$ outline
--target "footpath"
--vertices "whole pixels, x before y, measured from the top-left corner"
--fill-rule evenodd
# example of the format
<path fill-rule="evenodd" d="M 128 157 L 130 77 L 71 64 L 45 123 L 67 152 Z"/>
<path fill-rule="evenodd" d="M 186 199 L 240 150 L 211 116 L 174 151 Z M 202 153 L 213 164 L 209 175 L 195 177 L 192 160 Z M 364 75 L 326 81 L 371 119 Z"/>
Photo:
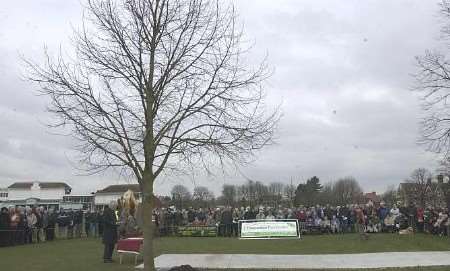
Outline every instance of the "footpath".
<path fill-rule="evenodd" d="M 334 254 L 312 255 L 272 255 L 250 254 L 165 254 L 160 256 L 155 259 L 155 264 L 158 270 L 167 270 L 175 266 L 186 265 L 190 265 L 195 268 L 204 269 L 239 269 L 262 270 L 267 269 L 271 270 L 306 269 L 363 269 L 397 267 L 405 267 L 450 266 L 450 251 L 437 251 L 435 252 L 397 252 L 375 253 L 353 254 Z M 142 269 L 143 265 L 135 267 Z"/>

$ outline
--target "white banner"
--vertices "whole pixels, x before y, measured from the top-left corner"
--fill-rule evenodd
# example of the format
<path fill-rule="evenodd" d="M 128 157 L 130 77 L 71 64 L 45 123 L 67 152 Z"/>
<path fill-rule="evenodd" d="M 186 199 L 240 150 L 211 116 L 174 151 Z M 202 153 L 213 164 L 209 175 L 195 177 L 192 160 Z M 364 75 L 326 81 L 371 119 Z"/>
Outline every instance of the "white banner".
<path fill-rule="evenodd" d="M 240 236 L 242 238 L 272 238 L 295 237 L 299 237 L 298 225 L 297 220 L 240 220 L 241 227 Z"/>

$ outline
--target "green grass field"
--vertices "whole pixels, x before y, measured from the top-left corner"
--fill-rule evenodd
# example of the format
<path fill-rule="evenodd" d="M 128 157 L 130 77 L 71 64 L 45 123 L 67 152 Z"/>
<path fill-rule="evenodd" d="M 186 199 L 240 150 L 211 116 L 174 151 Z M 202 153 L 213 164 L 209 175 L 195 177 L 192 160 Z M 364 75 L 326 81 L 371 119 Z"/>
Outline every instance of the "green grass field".
<path fill-rule="evenodd" d="M 155 247 L 157 254 L 174 253 L 239 253 L 276 254 L 316 254 L 339 253 L 357 253 L 403 251 L 429 251 L 450 250 L 450 239 L 443 237 L 438 237 L 427 235 L 418 235 L 404 236 L 388 234 L 371 235 L 369 241 L 360 240 L 358 235 L 333 235 L 307 236 L 300 240 L 242 240 L 227 238 L 162 238 L 156 240 Z M 100 239 L 78 239 L 74 240 L 62 240 L 51 243 L 38 244 L 5 248 L 0 248 L 0 271 L 21 271 L 25 270 L 34 271 L 103 271 L 134 270 L 133 257 L 124 257 L 124 264 L 120 265 L 116 256 L 116 263 L 106 265 L 102 261 L 102 245 Z M 416 270 L 450 270 L 450 266 L 434 268 L 382 269 L 403 271 Z"/>

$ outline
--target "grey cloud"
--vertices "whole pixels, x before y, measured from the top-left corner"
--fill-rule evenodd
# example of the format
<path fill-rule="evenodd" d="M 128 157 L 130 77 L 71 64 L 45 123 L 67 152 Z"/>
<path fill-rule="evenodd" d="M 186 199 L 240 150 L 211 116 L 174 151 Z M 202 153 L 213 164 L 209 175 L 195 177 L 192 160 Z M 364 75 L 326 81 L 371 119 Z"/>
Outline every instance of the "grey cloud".
<path fill-rule="evenodd" d="M 416 144 L 418 133 L 418 123 L 421 113 L 417 99 L 410 90 L 413 80 L 410 74 L 414 72 L 414 56 L 421 54 L 425 49 L 438 47 L 439 26 L 436 1 L 298 1 L 242 0 L 235 1 L 249 41 L 255 44 L 249 62 L 258 62 L 267 52 L 270 64 L 276 71 L 267 84 L 268 104 L 276 104 L 281 100 L 284 114 L 278 135 L 278 143 L 258 153 L 255 163 L 242 169 L 244 176 L 233 171 L 225 177 L 218 173 L 216 177 L 201 175 L 183 178 L 168 176 L 160 181 L 156 192 L 167 193 L 172 185 L 182 181 L 191 187 L 195 184 L 206 184 L 219 194 L 222 183 L 239 183 L 249 178 L 266 182 L 275 181 L 303 180 L 315 174 L 326 182 L 347 175 L 354 175 L 367 190 L 381 191 L 391 184 L 395 184 L 407 177 L 414 168 L 424 166 L 432 169 L 435 165 L 435 156 L 426 152 Z M 32 86 L 20 80 L 19 53 L 39 60 L 45 42 L 52 52 L 67 47 L 72 25 L 76 27 L 81 17 L 80 1 L 38 0 L 6 2 L 5 8 L 8 12 L 0 11 L 0 126 L 2 130 L 0 142 L 0 188 L 17 179 L 41 178 L 46 179 L 66 179 L 80 191 L 92 191 L 104 185 L 126 180 L 112 171 L 102 175 L 79 177 L 65 156 L 73 153 L 74 140 L 52 135 L 43 124 L 53 118 L 44 112 L 47 99 L 36 96 Z M 33 155 L 26 155 L 27 150 L 31 150 Z"/>

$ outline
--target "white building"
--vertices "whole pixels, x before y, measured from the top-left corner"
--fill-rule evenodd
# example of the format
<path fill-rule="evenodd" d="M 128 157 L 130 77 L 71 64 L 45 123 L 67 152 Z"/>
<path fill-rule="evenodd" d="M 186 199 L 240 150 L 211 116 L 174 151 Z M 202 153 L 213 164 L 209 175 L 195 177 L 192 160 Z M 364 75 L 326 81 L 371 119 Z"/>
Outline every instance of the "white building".
<path fill-rule="evenodd" d="M 141 203 L 142 199 L 140 190 L 140 186 L 137 184 L 122 184 L 118 185 L 110 185 L 103 189 L 96 192 L 94 198 L 95 207 L 98 209 L 102 209 L 112 201 L 116 202 L 123 197 L 124 193 L 129 190 L 133 191 L 136 200 Z M 161 208 L 162 204 L 160 200 L 154 195 L 153 200 L 155 208 Z"/>
<path fill-rule="evenodd" d="M 7 201 L 8 205 L 23 206 L 42 206 L 59 208 L 59 203 L 63 201 L 63 197 L 70 194 L 72 189 L 70 186 L 63 182 L 39 182 L 18 182 L 14 183 L 8 187 L 7 196 L 8 196 Z"/>
<path fill-rule="evenodd" d="M 5 207 L 7 207 L 8 193 L 8 189 L 6 188 L 0 188 L 0 208 Z"/>
<path fill-rule="evenodd" d="M 135 197 L 139 202 L 140 200 L 140 188 L 138 184 L 122 184 L 118 185 L 111 185 L 101 190 L 99 190 L 95 193 L 94 202 L 96 207 L 98 208 L 102 208 L 107 205 L 112 201 L 116 201 L 120 199 L 124 194 L 126 191 L 130 190 L 134 192 Z"/>
<path fill-rule="evenodd" d="M 6 188 L 0 188 L 0 202 L 7 201 L 8 199 L 8 189 Z"/>
<path fill-rule="evenodd" d="M 94 193 L 90 194 L 92 195 L 66 195 L 63 197 L 63 201 L 64 202 L 60 203 L 60 208 L 67 209 L 93 209 L 94 207 Z"/>

